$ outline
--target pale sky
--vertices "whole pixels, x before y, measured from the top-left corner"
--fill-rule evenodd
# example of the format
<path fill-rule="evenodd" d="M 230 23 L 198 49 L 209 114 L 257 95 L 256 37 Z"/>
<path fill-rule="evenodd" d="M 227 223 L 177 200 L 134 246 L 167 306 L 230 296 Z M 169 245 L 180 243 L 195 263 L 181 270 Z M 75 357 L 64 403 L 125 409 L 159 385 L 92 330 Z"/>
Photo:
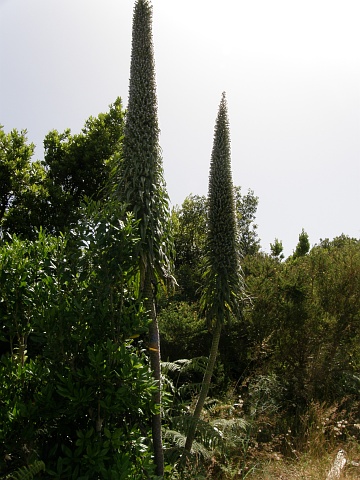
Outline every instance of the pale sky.
<path fill-rule="evenodd" d="M 262 248 L 267 252 L 275 237 L 282 240 L 287 256 L 295 249 L 302 227 L 308 233 L 312 245 L 327 237 L 331 239 L 343 233 L 360 238 L 359 208 L 360 204 L 360 1 L 353 0 L 153 0 L 153 29 L 162 149 L 166 182 L 172 205 L 181 204 L 188 194 L 206 195 L 215 119 L 222 92 L 227 92 L 231 135 L 233 182 L 245 191 L 250 187 L 259 198 L 257 221 Z M 28 139 L 38 146 L 35 157 L 41 159 L 43 138 L 50 129 L 79 131 L 87 118 L 108 110 L 108 106 L 120 95 L 127 104 L 133 0 L 0 0 L 0 122 L 7 132 L 14 128 L 28 130 Z"/>

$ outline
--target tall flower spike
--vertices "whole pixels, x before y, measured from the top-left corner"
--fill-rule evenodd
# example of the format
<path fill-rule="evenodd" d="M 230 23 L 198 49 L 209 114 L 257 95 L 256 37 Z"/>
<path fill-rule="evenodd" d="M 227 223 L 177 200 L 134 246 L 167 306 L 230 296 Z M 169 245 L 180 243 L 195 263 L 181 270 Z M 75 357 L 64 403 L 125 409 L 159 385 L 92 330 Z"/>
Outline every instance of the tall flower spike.
<path fill-rule="evenodd" d="M 123 159 L 120 171 L 118 192 L 120 199 L 126 203 L 129 210 L 138 222 L 140 238 L 138 253 L 140 280 L 140 293 L 151 320 L 149 331 L 149 353 L 151 365 L 158 387 L 153 399 L 156 404 L 161 405 L 160 341 L 153 285 L 157 285 L 159 280 L 163 283 L 171 277 L 169 255 L 171 245 L 168 229 L 170 212 L 163 174 L 161 151 L 159 144 L 159 128 L 158 123 L 154 57 L 152 35 L 152 8 L 148 0 L 138 0 L 134 7 L 129 94 L 123 144 Z M 161 431 L 161 417 L 159 412 L 152 418 L 152 433 L 157 476 L 164 476 L 164 462 Z"/>
<path fill-rule="evenodd" d="M 200 392 L 186 440 L 185 449 L 190 452 L 195 435 L 197 426 L 209 389 L 217 355 L 222 326 L 231 316 L 236 314 L 243 289 L 243 285 L 237 241 L 237 230 L 234 193 L 231 170 L 230 134 L 225 93 L 223 92 L 216 121 L 210 168 L 208 199 L 208 226 L 206 246 L 206 265 L 203 277 L 203 290 L 201 298 L 201 307 L 206 316 L 213 335 L 209 357 Z"/>

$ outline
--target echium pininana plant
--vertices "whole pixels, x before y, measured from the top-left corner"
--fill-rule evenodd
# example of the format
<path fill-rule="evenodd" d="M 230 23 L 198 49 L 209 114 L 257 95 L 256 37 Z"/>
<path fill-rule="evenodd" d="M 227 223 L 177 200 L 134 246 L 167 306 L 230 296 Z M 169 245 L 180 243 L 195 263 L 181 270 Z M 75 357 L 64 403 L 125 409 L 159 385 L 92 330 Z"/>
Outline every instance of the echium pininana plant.
<path fill-rule="evenodd" d="M 140 276 L 140 293 L 151 319 L 149 331 L 149 350 L 151 366 L 159 386 L 154 400 L 157 405 L 161 406 L 160 363 L 160 341 L 155 303 L 156 287 L 159 282 L 165 284 L 172 281 L 170 256 L 171 246 L 169 231 L 169 223 L 170 215 L 168 197 L 163 176 L 162 157 L 159 142 L 159 130 L 157 112 L 157 102 L 152 34 L 152 6 L 148 0 L 138 0 L 135 5 L 133 18 L 132 47 L 129 92 L 123 143 L 123 157 L 120 169 L 118 191 L 120 200 L 124 201 L 128 209 L 133 215 L 139 226 L 140 239 L 138 251 L 138 257 Z M 158 476 L 163 475 L 164 465 L 161 430 L 160 410 L 153 418 L 152 426 L 155 462 Z"/>
<path fill-rule="evenodd" d="M 187 437 L 185 449 L 190 452 L 196 431 L 196 427 L 209 390 L 216 359 L 222 326 L 226 322 L 230 320 L 231 316 L 238 314 L 243 288 L 243 279 L 240 265 L 234 192 L 231 169 L 231 158 L 229 125 L 225 93 L 223 93 L 216 120 L 210 168 L 208 196 L 208 226 L 206 244 L 206 264 L 203 277 L 203 287 L 201 299 L 201 308 L 206 317 L 213 336 L 208 362 L 201 388 Z"/>

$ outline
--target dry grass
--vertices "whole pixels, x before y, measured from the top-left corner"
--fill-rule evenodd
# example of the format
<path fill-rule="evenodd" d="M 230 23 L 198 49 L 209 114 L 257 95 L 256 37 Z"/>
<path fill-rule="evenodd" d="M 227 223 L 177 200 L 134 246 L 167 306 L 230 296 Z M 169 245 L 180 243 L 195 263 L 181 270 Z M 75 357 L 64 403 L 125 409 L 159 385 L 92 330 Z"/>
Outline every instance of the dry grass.
<path fill-rule="evenodd" d="M 205 478 L 209 480 L 269 480 L 273 479 L 284 480 L 325 480 L 333 464 L 338 451 L 342 449 L 346 452 L 347 464 L 341 475 L 341 479 L 360 480 L 360 466 L 351 465 L 360 461 L 360 445 L 358 431 L 360 427 L 351 413 L 344 418 L 344 412 L 339 409 L 338 405 L 328 407 L 324 404 L 315 403 L 310 405 L 306 414 L 301 417 L 301 435 L 294 437 L 290 429 L 284 434 L 272 435 L 271 440 L 267 442 L 257 442 L 256 434 L 262 429 L 258 428 L 254 429 L 255 438 L 251 438 L 245 459 L 240 443 L 236 441 L 228 452 L 225 458 L 217 457 L 212 463 Z M 262 428 L 266 423 L 260 417 L 256 426 Z M 272 425 L 269 419 L 266 425 Z M 225 413 L 221 412 L 222 418 Z"/>
<path fill-rule="evenodd" d="M 325 480 L 330 469 L 333 463 L 339 448 L 343 448 L 343 445 L 339 445 L 339 447 L 331 452 L 325 454 L 320 457 L 317 455 L 311 457 L 306 454 L 302 455 L 299 459 L 290 461 L 279 457 L 274 457 L 264 461 L 257 467 L 255 471 L 246 476 L 246 480 L 271 480 L 275 479 L 282 480 Z M 352 461 L 358 461 L 360 457 L 360 445 L 355 443 L 351 445 L 347 445 L 346 450 L 348 462 L 342 474 L 341 479 L 360 480 L 360 466 L 354 466 L 349 463 Z M 236 480 L 242 478 L 241 475 L 229 477 Z"/>
<path fill-rule="evenodd" d="M 259 456 L 254 455 L 249 461 L 245 470 L 241 471 L 240 466 L 242 462 L 233 457 L 230 461 L 226 468 L 215 461 L 212 464 L 207 471 L 207 475 L 203 477 L 195 477 L 210 480 L 311 480 L 326 480 L 328 474 L 333 464 L 339 449 L 343 449 L 346 453 L 347 463 L 340 478 L 342 480 L 360 480 L 360 465 L 352 465 L 352 462 L 359 463 L 360 459 L 360 444 L 355 442 L 344 444 L 339 444 L 331 450 L 327 452 L 321 449 L 321 454 L 311 449 L 311 453 L 304 453 L 293 459 L 285 458 L 281 454 L 274 452 L 260 453 Z"/>
<path fill-rule="evenodd" d="M 261 394 L 258 399 L 252 397 L 250 407 L 255 405 L 256 409 L 245 408 L 241 397 L 230 396 L 223 401 L 216 401 L 207 408 L 204 417 L 210 423 L 220 419 L 228 423 L 229 427 L 222 430 L 224 442 L 221 448 L 215 447 L 211 454 L 211 460 L 200 461 L 198 465 L 193 464 L 182 479 L 221 480 L 326 480 L 339 450 L 345 450 L 347 462 L 340 479 L 360 480 L 360 430 L 359 403 L 345 400 L 339 404 L 329 405 L 325 403 L 311 402 L 308 407 L 299 417 L 283 416 L 276 408 L 272 408 L 271 395 L 265 390 L 266 395 Z M 236 421 L 244 418 L 247 423 L 238 429 Z M 221 428 L 221 423 L 217 422 L 218 427 Z"/>

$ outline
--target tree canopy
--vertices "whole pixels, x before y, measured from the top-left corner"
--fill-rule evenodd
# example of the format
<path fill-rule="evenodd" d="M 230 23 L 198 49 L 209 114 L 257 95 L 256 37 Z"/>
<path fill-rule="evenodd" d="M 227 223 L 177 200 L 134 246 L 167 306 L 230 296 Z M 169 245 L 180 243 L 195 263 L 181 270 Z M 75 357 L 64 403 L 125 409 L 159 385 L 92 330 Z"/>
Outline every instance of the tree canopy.
<path fill-rule="evenodd" d="M 0 129 L 0 164 L 1 186 L 0 224 L 3 233 L 17 234 L 25 238 L 35 238 L 40 227 L 51 233 L 63 232 L 75 225 L 79 218 L 79 206 L 87 199 L 99 200 L 107 195 L 106 186 L 110 179 L 113 166 L 111 158 L 122 149 L 124 117 L 121 100 L 117 98 L 106 113 L 101 113 L 96 117 L 89 117 L 80 133 L 72 135 L 69 128 L 61 134 L 55 130 L 48 133 L 44 140 L 45 153 L 43 161 L 33 161 L 34 145 L 27 142 L 26 131 L 19 132 L 14 130 L 8 134 Z"/>

